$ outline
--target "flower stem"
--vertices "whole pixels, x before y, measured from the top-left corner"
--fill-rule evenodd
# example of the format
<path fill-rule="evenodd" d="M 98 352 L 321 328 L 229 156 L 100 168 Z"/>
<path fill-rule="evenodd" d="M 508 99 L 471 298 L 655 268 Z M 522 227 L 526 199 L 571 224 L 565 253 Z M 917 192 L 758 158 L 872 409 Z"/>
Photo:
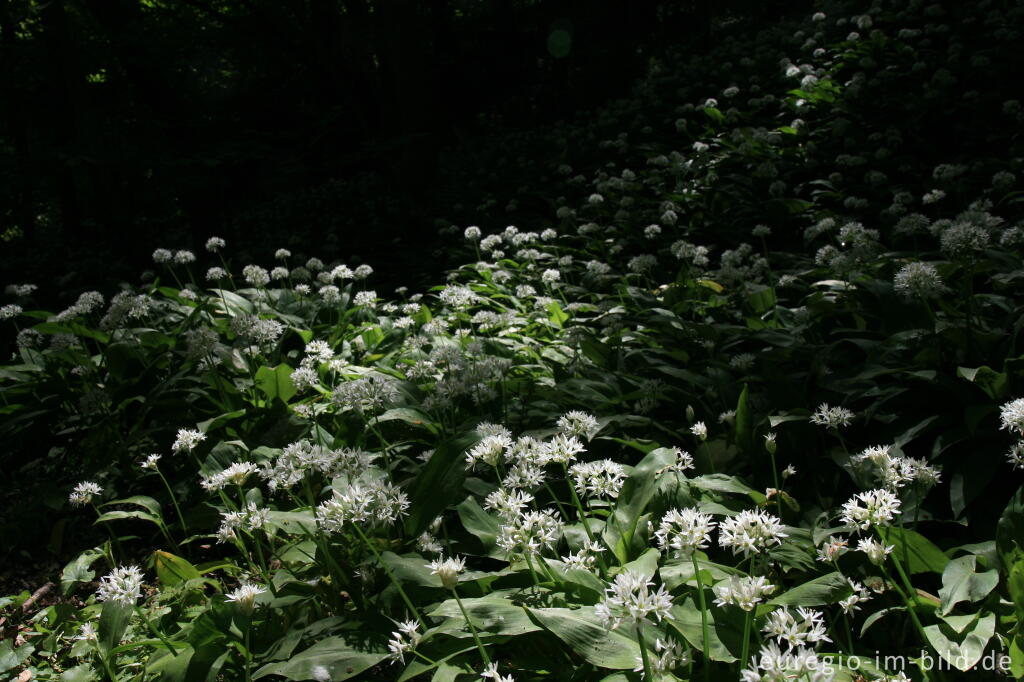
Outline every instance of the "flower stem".
<path fill-rule="evenodd" d="M 704 665 L 704 676 L 705 680 L 710 680 L 710 667 L 709 644 L 710 638 L 708 618 L 708 612 L 703 584 L 700 575 L 699 567 L 695 553 L 691 553 L 691 558 L 694 570 L 694 574 L 697 585 L 697 589 L 701 613 L 702 639 L 702 652 L 705 658 Z"/>
<path fill-rule="evenodd" d="M 749 651 L 749 647 L 750 633 L 753 613 L 752 609 L 745 612 L 742 646 L 740 661 L 740 669 L 741 671 L 746 667 Z"/>
<path fill-rule="evenodd" d="M 358 524 L 351 524 L 357 533 L 374 555 L 378 563 L 382 568 L 396 588 L 406 605 L 414 615 L 425 632 L 428 628 L 428 626 L 411 600 L 380 555 Z"/>
<path fill-rule="evenodd" d="M 473 638 L 485 664 L 489 665 L 491 661 L 479 637 L 476 629 L 472 622 L 459 597 L 454 586 L 451 591 L 461 611 L 472 634 Z"/>
<path fill-rule="evenodd" d="M 644 672 L 644 682 L 653 682 L 653 674 L 650 663 L 649 656 L 642 632 L 642 620 L 636 623 L 636 633 L 641 655 Z"/>

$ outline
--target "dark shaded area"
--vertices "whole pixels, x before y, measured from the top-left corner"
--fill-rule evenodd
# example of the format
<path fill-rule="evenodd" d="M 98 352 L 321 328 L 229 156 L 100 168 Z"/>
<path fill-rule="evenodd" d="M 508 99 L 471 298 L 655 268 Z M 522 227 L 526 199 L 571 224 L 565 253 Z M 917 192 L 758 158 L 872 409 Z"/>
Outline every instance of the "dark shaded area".
<path fill-rule="evenodd" d="M 649 54 L 683 42 L 706 48 L 715 25 L 739 15 L 755 21 L 802 8 L 774 3 L 523 1 L 519 0 L 374 2 L 367 0 L 52 0 L 14 0 L 0 8 L 0 52 L 4 66 L 0 131 L 0 241 L 6 282 L 31 281 L 70 297 L 79 289 L 135 279 L 156 246 L 199 249 L 213 233 L 229 240 L 237 259 L 262 258 L 279 246 L 303 255 L 376 261 L 387 254 L 389 266 L 407 277 L 410 264 L 395 262 L 393 245 L 418 248 L 430 245 L 442 198 L 458 193 L 454 178 L 438 170 L 439 151 L 468 144 L 494 124 L 523 128 L 566 117 L 624 92 L 645 67 Z"/>

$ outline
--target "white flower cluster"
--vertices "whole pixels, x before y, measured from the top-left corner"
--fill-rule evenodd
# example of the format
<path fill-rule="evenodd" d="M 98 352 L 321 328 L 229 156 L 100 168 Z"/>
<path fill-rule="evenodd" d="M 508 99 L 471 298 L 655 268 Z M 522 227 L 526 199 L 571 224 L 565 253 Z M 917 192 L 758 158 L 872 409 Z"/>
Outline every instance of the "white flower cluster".
<path fill-rule="evenodd" d="M 230 485 L 241 486 L 252 475 L 257 473 L 259 469 L 256 465 L 249 462 L 235 462 L 221 471 L 211 475 L 202 477 L 201 482 L 202 487 L 209 492 L 220 490 Z"/>
<path fill-rule="evenodd" d="M 557 544 L 561 536 L 564 524 L 551 509 L 532 510 L 519 514 L 505 523 L 500 529 L 496 544 L 510 556 L 522 555 L 529 556 L 536 556 L 546 549 L 553 549 Z"/>
<path fill-rule="evenodd" d="M 603 497 L 612 499 L 617 498 L 622 485 L 626 477 L 625 468 L 621 464 L 606 459 L 590 462 L 574 464 L 568 471 L 573 478 L 576 490 L 581 497 Z"/>
<path fill-rule="evenodd" d="M 853 464 L 869 466 L 872 473 L 885 488 L 895 490 L 914 483 L 927 487 L 935 486 L 941 479 L 939 470 L 921 459 L 892 455 L 890 446 L 871 446 L 851 458 Z"/>
<path fill-rule="evenodd" d="M 650 658 L 649 662 L 652 673 L 657 674 L 671 673 L 676 668 L 687 665 L 692 661 L 692 655 L 688 648 L 673 639 L 663 640 L 659 637 L 655 641 L 655 656 Z M 643 656 L 637 656 L 634 672 L 644 672 Z"/>
<path fill-rule="evenodd" d="M 388 643 L 388 647 L 390 652 L 389 656 L 392 660 L 404 663 L 404 654 L 414 649 L 418 644 L 421 638 L 418 621 L 413 620 L 398 623 L 398 630 L 391 632 L 391 638 Z"/>
<path fill-rule="evenodd" d="M 597 419 L 593 416 L 585 412 L 579 411 L 571 411 L 564 414 L 558 419 L 557 424 L 558 429 L 565 435 L 570 436 L 586 438 L 588 441 L 596 433 L 599 427 Z"/>
<path fill-rule="evenodd" d="M 764 596 L 771 595 L 776 590 L 775 586 L 768 583 L 765 577 L 761 576 L 756 577 L 748 576 L 731 576 L 730 578 L 714 586 L 713 591 L 716 596 L 715 604 L 723 607 L 730 604 L 735 605 L 746 611 L 751 611 L 762 601 Z"/>
<path fill-rule="evenodd" d="M 405 493 L 383 478 L 382 472 L 377 472 L 378 477 L 373 477 L 368 473 L 348 485 L 343 491 L 335 490 L 332 498 L 320 504 L 316 510 L 316 519 L 319 526 L 325 533 L 339 533 L 347 523 L 388 525 L 395 522 L 405 514 L 410 502 Z"/>
<path fill-rule="evenodd" d="M 77 484 L 69 496 L 69 501 L 72 506 L 84 506 L 91 503 L 93 498 L 101 494 L 103 489 L 95 482 L 84 481 Z"/>
<path fill-rule="evenodd" d="M 364 414 L 373 414 L 388 408 L 395 404 L 400 397 L 400 393 L 393 378 L 374 373 L 366 376 L 339 383 L 334 389 L 331 399 L 334 404 L 344 408 L 350 408 Z"/>
<path fill-rule="evenodd" d="M 458 581 L 458 575 L 462 573 L 465 569 L 465 560 L 460 557 L 453 557 L 445 559 L 443 556 L 427 565 L 431 570 L 431 574 L 439 576 L 443 586 L 447 589 L 452 590 L 456 588 Z"/>
<path fill-rule="evenodd" d="M 102 602 L 111 601 L 127 606 L 134 606 L 141 595 L 143 579 L 142 571 L 136 566 L 116 567 L 112 572 L 102 578 L 97 590 L 97 599 Z"/>
<path fill-rule="evenodd" d="M 822 403 L 810 418 L 810 420 L 813 424 L 832 429 L 849 426 L 850 423 L 855 416 L 853 412 L 843 407 L 831 407 L 826 403 Z"/>
<path fill-rule="evenodd" d="M 829 642 L 833 641 L 827 636 L 827 630 L 824 623 L 824 615 L 819 611 L 802 607 L 797 608 L 798 619 L 788 608 L 784 607 L 771 612 L 768 616 L 762 630 L 767 635 L 787 644 L 792 649 L 824 641 Z"/>
<path fill-rule="evenodd" d="M 338 449 L 328 449 L 307 440 L 290 443 L 276 458 L 262 464 L 260 475 L 267 481 L 271 491 L 286 490 L 301 482 L 304 477 L 319 474 L 329 479 L 342 475 L 353 477 L 367 470 L 378 457 L 376 454 L 357 449 L 346 448 Z"/>
<path fill-rule="evenodd" d="M 179 429 L 171 449 L 176 453 L 180 453 L 184 451 L 193 451 L 200 443 L 206 439 L 206 435 L 198 430 L 183 429 Z"/>
<path fill-rule="evenodd" d="M 676 558 L 689 558 L 696 550 L 706 548 L 710 541 L 710 535 L 716 524 L 710 515 L 700 512 L 694 508 L 670 509 L 665 515 L 655 535 L 661 549 L 665 551 L 672 551 Z"/>
<path fill-rule="evenodd" d="M 781 539 L 787 537 L 779 518 L 761 510 L 745 510 L 722 521 L 719 526 L 719 545 L 724 548 L 731 547 L 734 554 L 742 552 L 746 556 L 762 552 L 771 546 L 781 544 Z"/>
<path fill-rule="evenodd" d="M 240 586 L 226 595 L 226 600 L 237 604 L 246 611 L 252 611 L 255 604 L 255 600 L 258 595 L 267 592 L 265 588 L 259 585 L 247 582 L 243 582 Z"/>
<path fill-rule="evenodd" d="M 835 669 L 828 659 L 820 659 L 813 650 L 808 648 L 791 649 L 783 652 L 777 643 L 771 642 L 761 648 L 759 654 L 753 658 L 750 667 L 743 670 L 740 676 L 740 682 L 781 682 L 795 680 L 807 682 L 831 682 L 835 677 Z"/>
<path fill-rule="evenodd" d="M 270 510 L 266 508 L 260 508 L 256 502 L 248 502 L 241 510 L 223 513 L 221 523 L 216 535 L 218 543 L 225 543 L 233 541 L 237 538 L 236 532 L 240 530 L 251 533 L 265 526 L 269 521 Z"/>
<path fill-rule="evenodd" d="M 595 613 L 605 626 L 614 629 L 625 622 L 636 626 L 648 619 L 652 619 L 656 622 L 669 616 L 673 604 L 671 597 L 662 584 L 655 592 L 650 589 L 654 584 L 641 574 L 627 570 L 616 576 L 610 587 L 606 589 L 606 598 L 595 606 Z"/>
<path fill-rule="evenodd" d="M 900 500 L 892 491 L 884 489 L 877 489 L 858 493 L 842 506 L 841 520 L 844 524 L 856 526 L 863 530 L 867 530 L 874 526 L 889 526 L 895 515 L 900 513 Z"/>

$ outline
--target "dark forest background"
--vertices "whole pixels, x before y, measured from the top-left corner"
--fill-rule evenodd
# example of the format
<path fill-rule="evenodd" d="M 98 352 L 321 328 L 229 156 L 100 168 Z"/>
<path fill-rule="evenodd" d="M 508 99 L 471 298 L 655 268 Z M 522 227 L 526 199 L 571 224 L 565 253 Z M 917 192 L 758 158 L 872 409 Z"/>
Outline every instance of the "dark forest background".
<path fill-rule="evenodd" d="M 0 102 L 0 258 L 6 282 L 29 281 L 63 297 L 125 279 L 135 281 L 155 246 L 200 249 L 209 235 L 226 237 L 234 255 L 243 260 L 281 247 L 354 262 L 373 262 L 386 284 L 431 267 L 422 257 L 453 205 L 467 198 L 466 176 L 484 182 L 499 169 L 470 167 L 479 160 L 471 151 L 501 130 L 525 129 L 567 118 L 627 91 L 652 56 L 670 45 L 706 49 L 721 26 L 742 23 L 753 28 L 785 12 L 803 12 L 810 3 L 680 1 L 478 0 L 375 2 L 368 0 L 8 0 L 0 4 Z M 509 150 L 509 165 L 523 150 Z"/>

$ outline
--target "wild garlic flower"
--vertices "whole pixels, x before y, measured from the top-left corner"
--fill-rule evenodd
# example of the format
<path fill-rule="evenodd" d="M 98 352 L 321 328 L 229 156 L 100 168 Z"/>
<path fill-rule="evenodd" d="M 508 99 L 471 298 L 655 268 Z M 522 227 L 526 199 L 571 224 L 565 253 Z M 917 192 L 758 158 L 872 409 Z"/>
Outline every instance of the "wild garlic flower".
<path fill-rule="evenodd" d="M 830 563 L 836 561 L 841 556 L 849 551 L 848 546 L 848 540 L 844 538 L 834 536 L 830 536 L 826 542 L 818 549 L 817 555 L 817 559 L 823 562 Z"/>
<path fill-rule="evenodd" d="M 571 436 L 582 437 L 588 439 L 597 431 L 599 427 L 597 419 L 588 413 L 581 411 L 570 411 L 561 416 L 556 424 L 558 428 L 564 435 Z"/>
<path fill-rule="evenodd" d="M 511 674 L 503 676 L 498 673 L 498 664 L 495 662 L 491 662 L 485 666 L 484 670 L 480 676 L 482 680 L 490 680 L 493 682 L 515 682 L 514 678 Z"/>
<path fill-rule="evenodd" d="M 117 567 L 110 573 L 101 579 L 97 592 L 97 599 L 102 602 L 111 601 L 127 606 L 134 606 L 142 593 L 143 573 L 137 566 Z"/>
<path fill-rule="evenodd" d="M 751 611 L 762 601 L 764 596 L 770 595 L 776 590 L 775 586 L 768 583 L 765 577 L 761 576 L 756 577 L 748 576 L 731 576 L 730 578 L 715 585 L 712 590 L 716 596 L 715 604 L 723 607 L 730 604 L 735 605 L 746 611 Z"/>
<path fill-rule="evenodd" d="M 616 499 L 626 477 L 625 468 L 620 464 L 607 459 L 591 462 L 574 464 L 568 471 L 573 478 L 575 487 L 581 497 L 602 497 L 612 499 Z"/>
<path fill-rule="evenodd" d="M 1024 470 L 1024 439 L 1016 443 L 1012 446 L 1007 454 L 1007 461 L 1012 467 L 1016 469 L 1018 468 Z"/>
<path fill-rule="evenodd" d="M 715 528 L 716 524 L 710 515 L 702 513 L 693 508 L 670 509 L 662 519 L 659 528 L 655 533 L 658 543 L 662 550 L 672 551 L 676 558 L 689 558 L 697 549 L 705 549 L 709 544 L 711 531 Z"/>
<path fill-rule="evenodd" d="M 416 545 L 420 552 L 431 554 L 439 554 L 443 551 L 443 547 L 437 538 L 429 532 L 425 531 L 417 538 Z"/>
<path fill-rule="evenodd" d="M 202 477 L 201 482 L 202 487 L 209 492 L 220 490 L 230 485 L 241 486 L 251 476 L 258 473 L 259 469 L 256 465 L 249 462 L 236 462 L 221 471 L 209 476 Z"/>
<path fill-rule="evenodd" d="M 254 287 L 259 288 L 265 287 L 271 281 L 269 272 L 264 268 L 254 264 L 250 264 L 243 267 L 242 273 L 245 280 L 248 284 Z"/>
<path fill-rule="evenodd" d="M 396 385 L 396 381 L 391 377 L 378 374 L 370 374 L 363 377 L 339 383 L 335 388 L 332 394 L 331 401 L 336 405 L 366 414 L 374 414 L 390 407 L 398 401 L 401 395 Z"/>
<path fill-rule="evenodd" d="M 413 619 L 405 622 L 397 623 L 399 629 L 392 632 L 388 645 L 390 653 L 388 658 L 404 663 L 404 654 L 409 651 L 413 650 L 418 644 L 421 638 L 419 631 L 419 623 Z"/>
<path fill-rule="evenodd" d="M 699 421 L 694 424 L 690 429 L 691 433 L 701 441 L 706 441 L 708 436 L 707 427 L 703 421 Z"/>
<path fill-rule="evenodd" d="M 196 261 L 195 255 L 191 251 L 185 250 L 179 250 L 174 253 L 173 259 L 176 264 L 188 264 Z"/>
<path fill-rule="evenodd" d="M 13 319 L 23 312 L 22 306 L 15 304 L 8 304 L 0 307 L 0 320 Z"/>
<path fill-rule="evenodd" d="M 872 564 L 880 565 L 884 562 L 886 557 L 893 551 L 895 545 L 890 545 L 886 546 L 871 537 L 866 539 L 861 539 L 858 544 L 857 550 L 865 553 Z"/>
<path fill-rule="evenodd" d="M 670 471 L 681 474 L 688 470 L 694 469 L 694 457 L 688 452 L 684 451 L 677 447 L 673 447 L 671 450 L 674 456 L 674 460 L 671 464 L 667 465 L 658 471 L 656 475 L 660 475 L 666 472 Z"/>
<path fill-rule="evenodd" d="M 256 597 L 260 594 L 266 592 L 266 588 L 253 583 L 243 582 L 239 587 L 226 595 L 226 600 L 230 602 L 236 603 L 246 611 L 252 611 L 254 607 Z"/>
<path fill-rule="evenodd" d="M 219 237 L 213 236 L 205 242 L 205 247 L 208 252 L 215 252 L 222 248 L 224 248 L 226 244 L 225 240 Z"/>
<path fill-rule="evenodd" d="M 193 451 L 200 443 L 206 439 L 206 435 L 198 430 L 180 429 L 177 433 L 176 438 L 171 448 L 173 452 L 178 453 L 185 451 Z"/>
<path fill-rule="evenodd" d="M 796 611 L 799 618 L 795 617 L 788 608 L 784 607 L 771 612 L 768 616 L 762 630 L 765 634 L 787 644 L 790 650 L 824 641 L 829 642 L 833 641 L 827 636 L 823 613 L 817 610 L 798 607 Z"/>
<path fill-rule="evenodd" d="M 74 639 L 79 641 L 94 642 L 98 641 L 98 633 L 93 624 L 87 622 L 82 625 Z"/>
<path fill-rule="evenodd" d="M 616 576 L 611 586 L 607 588 L 604 600 L 595 606 L 595 613 L 605 626 L 614 629 L 625 623 L 637 626 L 646 620 L 657 622 L 669 615 L 673 604 L 671 596 L 662 584 L 656 592 L 649 589 L 655 585 L 641 574 L 626 570 Z"/>
<path fill-rule="evenodd" d="M 812 648 L 794 648 L 783 652 L 776 642 L 771 642 L 761 648 L 759 653 L 753 657 L 750 666 L 741 672 L 740 682 L 776 682 L 802 680 L 809 682 L 829 682 L 835 677 L 831 672 L 831 662 L 827 659 L 820 659 Z"/>
<path fill-rule="evenodd" d="M 760 510 L 745 510 L 734 516 L 724 519 L 719 526 L 719 545 L 724 548 L 731 547 L 734 554 L 742 553 L 746 556 L 762 552 L 771 546 L 781 544 L 781 539 L 787 537 L 779 518 Z"/>
<path fill-rule="evenodd" d="M 329 479 L 342 475 L 355 477 L 366 472 L 378 457 L 376 454 L 352 448 L 328 449 L 307 440 L 290 443 L 275 459 L 262 464 L 261 475 L 268 483 L 268 487 L 273 491 L 290 488 L 302 481 L 304 477 L 319 474 Z"/>
<path fill-rule="evenodd" d="M 687 665 L 693 660 L 689 648 L 672 639 L 664 640 L 658 637 L 655 641 L 655 656 L 648 659 L 652 673 L 659 674 L 669 673 L 679 667 Z M 633 672 L 644 672 L 643 656 L 641 655 L 635 658 L 637 664 Z"/>
<path fill-rule="evenodd" d="M 514 519 L 519 515 L 521 510 L 529 505 L 534 499 L 532 495 L 520 490 L 508 490 L 501 488 L 488 495 L 484 503 L 484 508 L 495 511 L 504 519 Z"/>
<path fill-rule="evenodd" d="M 335 490 L 332 498 L 319 505 L 316 510 L 316 518 L 318 525 L 325 533 L 340 533 L 346 523 L 356 523 L 362 525 L 390 525 L 406 514 L 410 503 L 405 493 L 388 481 L 365 477 L 350 484 L 343 491 Z"/>
<path fill-rule="evenodd" d="M 509 436 L 502 433 L 486 436 L 473 447 L 466 455 L 466 464 L 473 469 L 478 461 L 482 462 L 494 468 L 512 446 L 512 440 Z"/>
<path fill-rule="evenodd" d="M 948 291 L 934 266 L 928 263 L 918 262 L 905 264 L 894 276 L 893 284 L 895 292 L 906 300 L 917 298 L 924 299 L 938 297 Z"/>
<path fill-rule="evenodd" d="M 1014 431 L 1018 434 L 1024 436 L 1024 398 L 1019 398 L 1002 405 L 1000 409 L 1001 429 L 1006 429 Z"/>
<path fill-rule="evenodd" d="M 445 559 L 442 555 L 442 557 L 432 562 L 426 566 L 431 569 L 431 574 L 438 575 L 445 589 L 454 590 L 458 582 L 458 575 L 464 571 L 465 567 L 465 560 L 460 557 L 453 557 Z"/>
<path fill-rule="evenodd" d="M 158 463 L 162 456 L 161 454 L 157 453 L 151 453 L 140 465 L 141 468 L 154 471 L 158 469 Z"/>
<path fill-rule="evenodd" d="M 256 502 L 249 502 L 240 511 L 222 512 L 221 519 L 221 524 L 216 534 L 218 544 L 234 541 L 237 537 L 236 531 L 241 530 L 251 533 L 264 527 L 269 521 L 270 509 L 259 507 Z"/>
<path fill-rule="evenodd" d="M 874 526 L 889 526 L 895 515 L 900 513 L 900 499 L 892 492 L 885 489 L 877 489 L 856 494 L 853 498 L 844 504 L 841 519 L 844 524 L 856 526 L 863 530 L 867 530 Z"/>
<path fill-rule="evenodd" d="M 532 510 L 520 514 L 501 527 L 496 541 L 497 545 L 509 555 L 523 555 L 536 556 L 546 549 L 553 549 L 557 544 L 561 536 L 564 524 L 550 508 L 538 511 Z"/>
<path fill-rule="evenodd" d="M 859 604 L 870 599 L 870 594 L 865 586 L 849 578 L 847 578 L 849 584 L 853 592 L 850 596 L 838 602 L 844 613 L 848 614 L 860 609 Z"/>
<path fill-rule="evenodd" d="M 170 250 L 163 248 L 158 248 L 153 252 L 152 257 L 154 263 L 161 264 L 171 263 L 173 259 L 173 254 Z"/>
<path fill-rule="evenodd" d="M 371 307 L 375 306 L 377 298 L 376 290 L 367 290 L 365 291 L 361 291 L 356 293 L 353 299 L 354 306 Z"/>
<path fill-rule="evenodd" d="M 811 423 L 831 429 L 835 429 L 848 426 L 855 416 L 854 412 L 842 407 L 831 407 L 826 403 L 822 403 L 810 418 Z"/>
<path fill-rule="evenodd" d="M 868 465 L 871 469 L 873 474 L 886 489 L 895 490 L 914 482 L 928 488 L 938 483 L 941 477 L 938 469 L 930 465 L 923 459 L 911 458 L 891 455 L 889 446 L 872 446 L 851 458 L 852 462 L 859 465 Z"/>
<path fill-rule="evenodd" d="M 561 279 L 561 274 L 559 270 L 555 269 L 546 269 L 542 274 L 542 281 L 549 284 L 553 284 L 557 282 Z"/>
<path fill-rule="evenodd" d="M 76 485 L 69 497 L 69 501 L 72 506 L 84 506 L 91 503 L 94 497 L 99 496 L 103 490 L 99 485 L 93 482 L 83 481 Z"/>
<path fill-rule="evenodd" d="M 583 445 L 575 436 L 567 436 L 563 434 L 558 434 L 548 441 L 543 446 L 543 459 L 545 463 L 553 463 L 566 465 L 574 460 L 581 453 L 586 452 Z"/>

